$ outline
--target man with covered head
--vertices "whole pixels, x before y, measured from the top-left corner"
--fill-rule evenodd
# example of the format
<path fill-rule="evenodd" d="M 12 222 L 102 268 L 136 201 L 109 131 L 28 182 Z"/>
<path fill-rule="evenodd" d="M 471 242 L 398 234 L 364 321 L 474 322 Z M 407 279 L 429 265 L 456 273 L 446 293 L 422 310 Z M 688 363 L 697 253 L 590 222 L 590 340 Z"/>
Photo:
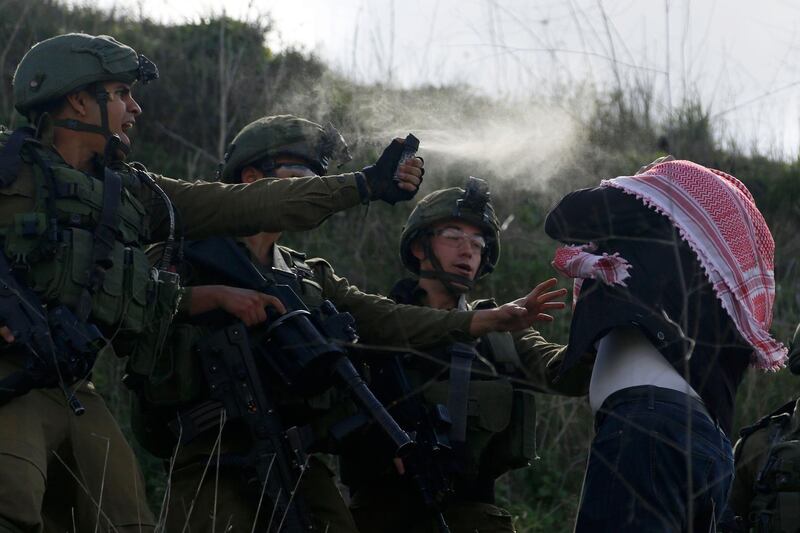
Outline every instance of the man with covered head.
<path fill-rule="evenodd" d="M 526 467 L 535 457 L 535 405 L 533 391 L 578 395 L 586 394 L 583 381 L 553 383 L 551 377 L 564 346 L 549 343 L 531 327 L 511 333 L 490 332 L 466 346 L 451 339 L 435 339 L 420 351 L 396 356 L 397 352 L 382 353 L 366 360 L 374 389 L 403 425 L 416 429 L 423 449 L 420 461 L 403 465 L 402 474 L 385 460 L 390 451 L 376 432 L 368 433 L 342 457 L 342 480 L 350 489 L 353 513 L 361 533 L 442 531 L 445 523 L 452 533 L 514 532 L 511 514 L 495 504 L 494 484 L 497 478 L 512 469 Z M 468 302 L 467 298 L 476 281 L 493 271 L 500 257 L 500 228 L 491 200 L 487 182 L 471 176 L 463 186 L 438 190 L 421 199 L 405 223 L 400 240 L 400 261 L 415 277 L 398 281 L 389 295 L 399 303 L 444 310 L 493 309 L 496 305 L 492 299 Z M 539 285 L 537 291 L 549 291 L 556 282 L 554 278 Z M 549 315 L 541 315 L 542 320 L 553 320 Z M 446 408 L 447 416 L 436 418 Z"/>
<path fill-rule="evenodd" d="M 209 335 L 230 323 L 224 315 L 176 321 L 170 333 L 162 373 L 153 373 L 138 391 L 137 438 L 155 454 L 169 458 L 179 437 L 181 442 L 171 467 L 169 508 L 165 511 L 167 530 L 211 531 L 223 525 L 230 531 L 266 530 L 271 519 L 274 525 L 281 517 L 270 518 L 276 503 L 262 493 L 259 483 L 249 483 L 259 465 L 248 459 L 258 439 L 232 414 L 220 428 L 221 405 L 214 403 L 212 387 L 199 379 L 197 348 L 206 345 Z M 339 311 L 352 313 L 361 343 L 419 347 L 443 338 L 470 338 L 494 331 L 525 329 L 548 309 L 563 307 L 563 303 L 550 302 L 564 293 L 546 291 L 546 284 L 518 302 L 480 311 L 446 311 L 399 305 L 384 297 L 365 294 L 334 273 L 330 264 L 321 258 L 307 259 L 304 254 L 277 244 L 280 232 L 264 232 L 238 240 L 189 242 L 186 246 L 186 259 L 178 267 L 188 285 L 209 286 L 226 280 L 217 263 L 231 261 L 231 246 L 239 248 L 255 280 L 288 285 L 313 313 L 328 299 Z M 291 503 L 304 510 L 312 526 L 331 533 L 356 531 L 356 526 L 333 481 L 330 469 L 313 454 L 319 452 L 339 453 L 338 443 L 328 438 L 332 425 L 351 414 L 352 406 L 341 393 L 328 386 L 322 393 L 302 394 L 270 373 L 262 372 L 283 428 L 308 428 L 312 430 L 301 451 L 310 454 L 306 468 L 294 467 L 299 483 Z M 222 179 L 231 183 L 278 182 L 326 171 L 331 158 L 347 156 L 343 138 L 334 130 L 291 115 L 264 117 L 244 127 L 232 142 L 219 172 Z M 296 457 L 278 457 L 276 461 L 297 461 Z M 392 468 L 391 454 L 384 463 Z"/>
<path fill-rule="evenodd" d="M 595 428 L 576 526 L 576 532 L 638 532 L 713 531 L 725 507 L 733 474 L 733 461 L 730 439 L 736 391 L 749 364 L 769 370 L 782 366 L 787 350 L 769 335 L 775 291 L 773 269 L 774 243 L 769 230 L 748 189 L 734 176 L 690 162 L 666 159 L 643 168 L 635 175 L 602 181 L 599 187 L 575 191 L 563 197 L 546 218 L 545 229 L 550 236 L 569 245 L 557 251 L 553 266 L 565 275 L 575 278 L 575 304 L 568 347 L 558 374 L 566 377 L 587 352 L 595 354 L 588 397 L 595 416 Z"/>
<path fill-rule="evenodd" d="M 375 164 L 358 173 L 236 185 L 176 180 L 158 176 L 125 161 L 131 143 L 127 134 L 143 112 L 131 94 L 135 82 L 150 83 L 159 76 L 154 63 L 111 37 L 72 33 L 52 37 L 33 46 L 20 61 L 13 80 L 14 106 L 32 125 L 11 132 L 0 128 L 0 272 L 4 289 L 0 293 L 0 421 L 5 429 L 0 436 L 0 531 L 80 530 L 85 531 L 151 531 L 155 524 L 145 502 L 142 479 L 130 448 L 89 379 L 99 349 L 129 357 L 129 375 L 146 377 L 157 358 L 168 324 L 180 304 L 191 314 L 215 306 L 258 317 L 271 299 L 263 295 L 203 288 L 196 294 L 180 287 L 175 276 L 163 270 L 152 271 L 142 246 L 153 241 L 168 241 L 159 269 L 169 265 L 178 228 L 187 238 L 313 228 L 334 212 L 380 198 L 391 203 L 412 197 L 421 179 L 421 161 L 414 160 L 398 169 L 399 182 L 393 181 L 403 145 L 395 141 Z"/>

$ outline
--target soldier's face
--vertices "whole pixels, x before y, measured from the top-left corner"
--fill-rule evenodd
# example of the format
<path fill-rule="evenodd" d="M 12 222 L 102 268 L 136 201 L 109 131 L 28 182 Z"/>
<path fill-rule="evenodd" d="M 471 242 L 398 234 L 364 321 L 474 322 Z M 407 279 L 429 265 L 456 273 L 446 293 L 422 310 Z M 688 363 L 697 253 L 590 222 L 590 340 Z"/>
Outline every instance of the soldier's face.
<path fill-rule="evenodd" d="M 317 174 L 312 169 L 307 166 L 308 162 L 300 158 L 288 156 L 277 156 L 274 161 L 277 166 L 270 176 L 268 176 L 258 168 L 253 166 L 248 166 L 243 169 L 241 173 L 241 181 L 244 183 L 250 183 L 259 179 L 268 177 L 275 178 L 284 178 L 313 176 Z"/>
<path fill-rule="evenodd" d="M 132 96 L 131 85 L 120 82 L 104 82 L 103 86 L 108 94 L 107 110 L 108 114 L 109 128 L 112 134 L 117 134 L 123 143 L 130 147 L 131 142 L 127 132 L 135 125 L 136 119 L 141 113 L 142 109 Z M 100 104 L 96 103 L 91 108 L 91 117 L 87 117 L 91 123 L 101 125 Z"/>
<path fill-rule="evenodd" d="M 430 237 L 431 249 L 445 272 L 463 276 L 469 279 L 474 279 L 481 264 L 482 254 L 486 244 L 482 231 L 477 227 L 469 223 L 458 220 L 452 220 L 435 224 L 431 229 L 432 233 Z M 433 270 L 433 265 L 429 258 L 425 257 L 421 246 L 415 245 L 412 251 L 420 260 L 421 270 Z"/>
<path fill-rule="evenodd" d="M 276 165 L 278 165 L 274 172 L 274 177 L 278 178 L 299 177 L 304 177 L 317 175 L 312 169 L 307 166 L 308 164 L 304 159 L 287 156 L 279 156 L 275 158 Z"/>

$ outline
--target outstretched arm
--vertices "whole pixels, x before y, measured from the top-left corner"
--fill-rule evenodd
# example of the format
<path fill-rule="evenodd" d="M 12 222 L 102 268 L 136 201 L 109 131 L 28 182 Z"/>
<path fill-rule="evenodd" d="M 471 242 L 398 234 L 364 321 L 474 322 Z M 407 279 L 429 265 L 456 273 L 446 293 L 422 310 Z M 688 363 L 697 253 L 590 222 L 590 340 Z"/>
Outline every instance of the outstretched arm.
<path fill-rule="evenodd" d="M 403 147 L 402 140 L 396 139 L 386 149 L 374 165 L 364 168 L 361 172 L 331 176 L 321 176 L 289 178 L 277 180 L 265 179 L 247 184 L 226 184 L 215 182 L 188 182 L 157 176 L 152 176 L 174 204 L 180 232 L 187 238 L 200 239 L 212 236 L 244 236 L 262 232 L 298 231 L 312 229 L 336 212 L 375 200 L 381 200 L 391 203 L 408 200 L 415 195 L 422 180 L 423 164 L 421 158 L 413 158 L 398 166 Z M 163 240 L 168 232 L 168 214 L 163 200 L 151 191 L 143 191 L 147 211 L 151 218 L 151 242 Z"/>
<path fill-rule="evenodd" d="M 318 280 L 322 280 L 323 297 L 332 301 L 340 311 L 350 312 L 357 320 L 359 333 L 367 344 L 407 345 L 414 347 L 423 347 L 445 342 L 462 341 L 478 337 L 492 331 L 514 331 L 527 328 L 535 322 L 552 319 L 546 312 L 564 307 L 563 302 L 553 301 L 566 295 L 566 290 L 549 291 L 555 283 L 554 278 L 539 285 L 526 297 L 496 308 L 477 311 L 447 311 L 424 307 L 398 304 L 385 297 L 365 293 L 350 284 L 347 280 L 336 275 L 328 263 L 320 259 L 312 259 L 307 262 L 316 272 Z"/>

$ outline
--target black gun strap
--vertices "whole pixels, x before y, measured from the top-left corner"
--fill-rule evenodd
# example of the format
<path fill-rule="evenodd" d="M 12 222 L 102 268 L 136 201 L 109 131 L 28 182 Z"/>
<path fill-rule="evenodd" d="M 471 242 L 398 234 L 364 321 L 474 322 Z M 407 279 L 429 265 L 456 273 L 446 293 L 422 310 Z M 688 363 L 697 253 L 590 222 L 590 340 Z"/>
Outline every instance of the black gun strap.
<path fill-rule="evenodd" d="M 17 178 L 22 161 L 21 156 L 21 149 L 26 140 L 34 137 L 35 131 L 29 127 L 21 127 L 12 132 L 2 151 L 0 151 L 0 186 L 7 187 L 11 185 Z"/>
<path fill-rule="evenodd" d="M 119 209 L 121 201 L 122 187 L 121 177 L 114 171 L 105 166 L 103 185 L 103 202 L 99 220 L 94 232 L 92 256 L 92 262 L 87 273 L 88 280 L 79 305 L 76 311 L 79 318 L 84 321 L 88 319 L 91 311 L 91 303 L 92 295 L 102 286 L 106 271 L 114 267 L 112 256 L 117 237 L 117 230 L 119 222 Z"/>
<path fill-rule="evenodd" d="M 453 442 L 465 442 L 466 434 L 469 386 L 472 364 L 477 355 L 474 347 L 463 343 L 454 343 L 450 349 L 450 369 L 449 376 L 448 411 L 452 422 L 450 437 Z"/>
<path fill-rule="evenodd" d="M 182 445 L 188 444 L 203 433 L 213 428 L 219 430 L 222 418 L 222 412 L 224 408 L 223 403 L 215 400 L 209 400 L 200 403 L 189 408 L 179 411 L 178 416 L 167 424 Z"/>

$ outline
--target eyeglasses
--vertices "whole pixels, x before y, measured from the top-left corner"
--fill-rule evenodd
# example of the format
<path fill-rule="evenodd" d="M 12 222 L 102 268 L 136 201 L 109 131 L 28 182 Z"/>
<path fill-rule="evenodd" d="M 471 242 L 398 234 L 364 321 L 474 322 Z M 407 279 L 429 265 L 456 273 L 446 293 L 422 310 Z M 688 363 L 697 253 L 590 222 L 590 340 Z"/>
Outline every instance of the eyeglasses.
<path fill-rule="evenodd" d="M 284 163 L 280 163 L 276 164 L 270 161 L 270 162 L 263 165 L 261 167 L 262 172 L 268 177 L 276 177 L 277 170 L 282 169 L 286 169 L 295 177 L 302 177 L 320 175 L 315 170 L 304 164 Z"/>
<path fill-rule="evenodd" d="M 487 245 L 485 237 L 481 235 L 469 234 L 460 229 L 452 227 L 447 227 L 434 231 L 434 235 L 441 238 L 441 242 L 447 246 L 453 248 L 459 248 L 465 241 L 475 253 L 481 253 L 485 250 Z"/>

